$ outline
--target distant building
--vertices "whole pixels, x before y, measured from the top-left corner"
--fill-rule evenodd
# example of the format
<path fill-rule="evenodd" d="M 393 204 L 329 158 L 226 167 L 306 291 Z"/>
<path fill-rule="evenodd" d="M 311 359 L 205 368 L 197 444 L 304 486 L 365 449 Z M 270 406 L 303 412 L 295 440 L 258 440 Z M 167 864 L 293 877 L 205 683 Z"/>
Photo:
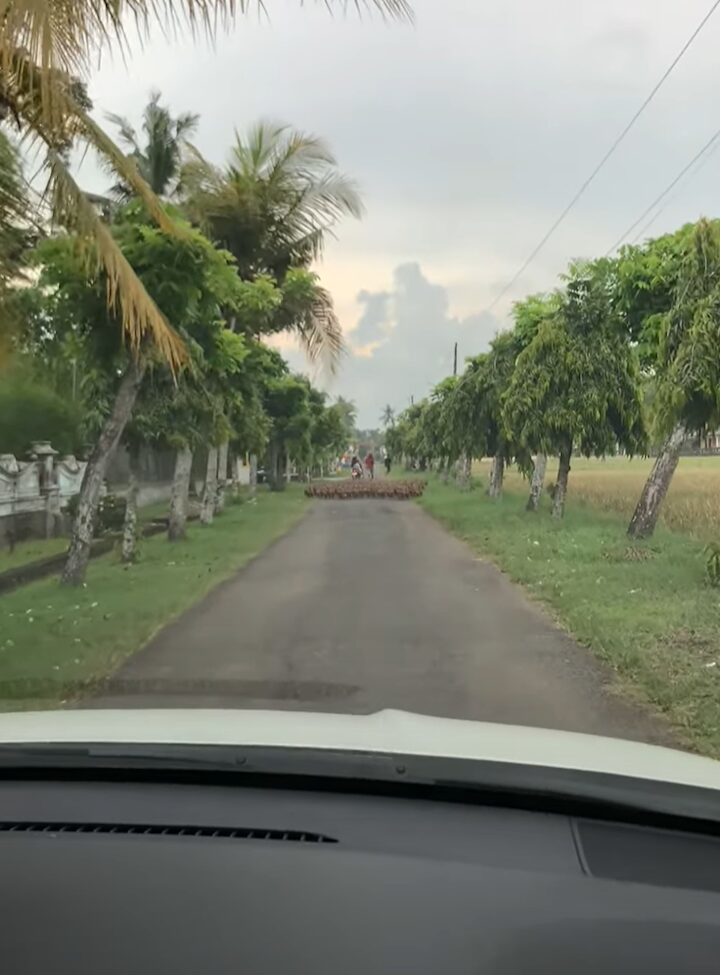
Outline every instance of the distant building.
<path fill-rule="evenodd" d="M 712 431 L 706 431 L 700 434 L 695 434 L 689 435 L 686 439 L 681 452 L 683 454 L 720 454 L 720 429 Z"/>

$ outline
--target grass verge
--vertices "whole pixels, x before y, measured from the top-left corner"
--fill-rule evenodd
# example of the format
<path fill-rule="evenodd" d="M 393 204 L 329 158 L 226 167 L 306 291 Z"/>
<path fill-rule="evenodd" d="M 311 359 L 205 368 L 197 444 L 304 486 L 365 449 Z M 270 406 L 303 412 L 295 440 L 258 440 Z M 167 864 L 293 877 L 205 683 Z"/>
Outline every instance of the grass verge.
<path fill-rule="evenodd" d="M 565 519 L 560 524 L 550 519 L 547 500 L 540 514 L 525 513 L 526 492 L 508 491 L 500 502 L 491 502 L 479 488 L 466 493 L 432 478 L 419 504 L 478 552 L 493 561 L 538 600 L 550 608 L 555 618 L 618 673 L 624 689 L 662 710 L 688 744 L 709 755 L 720 757 L 720 592 L 706 585 L 702 543 L 662 528 L 647 544 L 631 544 L 625 535 L 625 520 L 613 514 L 570 502 Z"/>
<path fill-rule="evenodd" d="M 68 590 L 61 587 L 55 578 L 40 581 L 0 596 L 0 710 L 55 707 L 109 673 L 164 625 L 204 597 L 209 590 L 236 571 L 299 520 L 309 503 L 299 488 L 293 487 L 281 493 L 260 492 L 256 502 L 230 506 L 211 526 L 189 525 L 187 541 L 171 545 L 163 534 L 141 542 L 139 562 L 124 568 L 115 553 L 90 562 L 85 588 Z"/>
<path fill-rule="evenodd" d="M 69 543 L 69 536 L 63 536 L 47 539 L 35 539 L 19 542 L 12 552 L 6 547 L 0 548 L 0 573 L 34 561 L 41 560 L 65 551 Z M 162 501 L 139 509 L 139 521 L 144 524 L 156 518 L 166 517 L 168 510 L 168 501 Z"/>
<path fill-rule="evenodd" d="M 68 548 L 68 539 L 64 537 L 47 539 L 39 539 L 18 543 L 12 552 L 7 549 L 0 550 L 0 573 L 34 561 L 41 560 L 62 552 Z"/>

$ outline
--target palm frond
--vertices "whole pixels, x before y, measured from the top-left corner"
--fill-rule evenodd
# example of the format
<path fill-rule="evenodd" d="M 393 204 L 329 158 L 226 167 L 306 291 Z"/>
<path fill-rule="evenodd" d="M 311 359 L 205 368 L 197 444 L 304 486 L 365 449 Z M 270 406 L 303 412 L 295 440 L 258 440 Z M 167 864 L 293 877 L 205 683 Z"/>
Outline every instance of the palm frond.
<path fill-rule="evenodd" d="M 175 370 L 185 361 L 185 351 L 182 341 L 159 310 L 113 238 L 107 225 L 100 219 L 92 205 L 75 181 L 59 153 L 50 147 L 47 153 L 49 176 L 49 189 L 52 195 L 53 211 L 65 226 L 94 244 L 98 264 L 103 267 L 107 276 L 108 306 L 119 313 L 121 327 L 131 350 L 135 355 L 146 342 Z"/>
<path fill-rule="evenodd" d="M 116 48 L 125 53 L 128 47 L 124 24 L 133 21 L 141 40 L 147 38 L 149 30 L 156 23 L 174 32 L 186 27 L 192 34 L 203 33 L 211 38 L 228 29 L 238 14 L 265 7 L 265 0 L 0 0 L 0 71 L 7 73 L 15 52 L 21 48 L 27 53 L 30 63 L 40 69 L 31 80 L 39 85 L 45 114 L 48 118 L 52 107 L 52 88 L 48 83 L 48 71 L 58 70 L 85 78 L 95 66 L 100 54 Z M 329 11 L 354 9 L 360 11 L 375 8 L 387 17 L 412 20 L 412 9 L 407 0 L 323 0 Z"/>
<path fill-rule="evenodd" d="M 339 321 L 335 312 L 331 295 L 326 289 L 316 284 L 314 300 L 304 319 L 298 326 L 297 330 L 301 343 L 310 362 L 322 361 L 328 365 L 332 374 L 336 373 L 341 357 L 345 351 L 345 345 Z"/>
<path fill-rule="evenodd" d="M 107 120 L 118 129 L 120 140 L 133 152 L 139 152 L 139 145 L 136 132 L 127 118 L 115 113 L 107 112 L 105 116 Z"/>
<path fill-rule="evenodd" d="M 103 129 L 92 119 L 90 115 L 74 102 L 69 102 L 69 108 L 77 120 L 80 132 L 89 144 L 111 164 L 114 173 L 122 179 L 143 202 L 151 217 L 161 229 L 168 233 L 177 234 L 182 232 L 175 222 L 168 216 L 157 197 L 144 180 L 134 159 L 130 156 L 126 156 Z"/>
<path fill-rule="evenodd" d="M 0 288 L 9 283 L 20 272 L 23 252 L 28 245 L 30 239 L 28 214 L 30 209 L 29 188 L 24 178 L 18 153 L 14 144 L 0 131 Z"/>

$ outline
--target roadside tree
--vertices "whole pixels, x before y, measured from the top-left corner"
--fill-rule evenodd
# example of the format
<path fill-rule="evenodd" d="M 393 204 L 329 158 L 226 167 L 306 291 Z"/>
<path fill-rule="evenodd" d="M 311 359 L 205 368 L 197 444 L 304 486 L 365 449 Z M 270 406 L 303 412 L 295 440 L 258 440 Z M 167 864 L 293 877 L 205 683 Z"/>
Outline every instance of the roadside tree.
<path fill-rule="evenodd" d="M 720 221 L 701 220 L 693 227 L 685 227 L 675 235 L 653 242 L 641 252 L 625 254 L 626 275 L 630 281 L 649 279 L 648 287 L 638 291 L 640 332 L 645 356 L 654 375 L 654 399 L 655 429 L 662 439 L 658 454 L 628 527 L 628 534 L 634 538 L 649 537 L 655 529 L 662 505 L 678 463 L 682 447 L 688 436 L 720 425 L 720 361 L 716 352 L 720 344 Z"/>
<path fill-rule="evenodd" d="M 572 455 L 575 450 L 586 456 L 611 454 L 620 448 L 631 454 L 644 448 L 646 440 L 637 360 L 613 300 L 608 264 L 600 262 L 594 265 L 576 265 L 571 268 L 567 281 L 567 289 L 557 314 L 541 324 L 536 336 L 519 356 L 504 401 L 504 419 L 513 436 L 531 452 L 558 455 L 559 463 L 553 498 L 553 516 L 563 517 Z"/>

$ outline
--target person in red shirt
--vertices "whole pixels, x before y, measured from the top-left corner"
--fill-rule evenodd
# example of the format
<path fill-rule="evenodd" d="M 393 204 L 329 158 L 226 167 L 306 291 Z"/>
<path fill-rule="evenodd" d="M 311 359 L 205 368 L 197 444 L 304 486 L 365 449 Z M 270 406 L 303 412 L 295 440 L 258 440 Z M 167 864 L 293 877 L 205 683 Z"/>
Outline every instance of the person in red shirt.
<path fill-rule="evenodd" d="M 367 471 L 370 478 L 374 480 L 374 465 L 375 461 L 372 452 L 369 452 L 365 459 L 365 467 Z"/>

